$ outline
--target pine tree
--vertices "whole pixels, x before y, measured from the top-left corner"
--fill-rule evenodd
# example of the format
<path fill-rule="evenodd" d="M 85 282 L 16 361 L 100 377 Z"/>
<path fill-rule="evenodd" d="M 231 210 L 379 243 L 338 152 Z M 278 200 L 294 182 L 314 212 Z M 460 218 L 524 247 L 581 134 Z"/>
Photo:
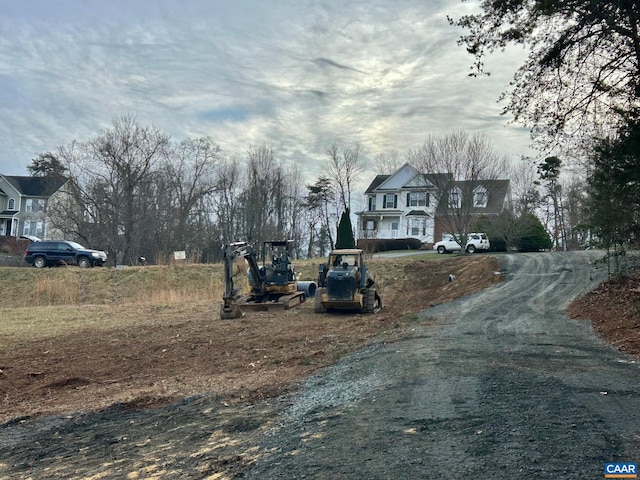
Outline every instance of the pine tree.
<path fill-rule="evenodd" d="M 337 237 L 335 248 L 339 249 L 356 248 L 355 240 L 353 234 L 352 224 L 350 218 L 349 210 L 347 209 L 342 215 L 338 226 Z"/>

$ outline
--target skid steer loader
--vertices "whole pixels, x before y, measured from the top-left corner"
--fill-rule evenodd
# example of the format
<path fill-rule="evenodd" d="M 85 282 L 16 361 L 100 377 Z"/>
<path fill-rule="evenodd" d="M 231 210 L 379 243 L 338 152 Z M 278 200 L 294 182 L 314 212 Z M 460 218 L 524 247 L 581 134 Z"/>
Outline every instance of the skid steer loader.
<path fill-rule="evenodd" d="M 324 313 L 331 309 L 354 310 L 363 313 L 374 313 L 382 309 L 382 300 L 375 288 L 373 276 L 365 264 L 362 249 L 334 249 L 329 255 L 327 263 L 319 265 L 318 286 L 315 297 L 314 310 L 318 313 Z"/>

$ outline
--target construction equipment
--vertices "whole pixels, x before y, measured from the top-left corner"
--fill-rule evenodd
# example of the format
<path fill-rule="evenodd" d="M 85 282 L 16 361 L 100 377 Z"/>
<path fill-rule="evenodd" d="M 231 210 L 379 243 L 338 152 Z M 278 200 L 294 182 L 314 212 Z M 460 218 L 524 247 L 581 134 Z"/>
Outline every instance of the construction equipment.
<path fill-rule="evenodd" d="M 314 309 L 316 313 L 323 313 L 330 309 L 355 310 L 365 313 L 374 313 L 382 309 L 382 300 L 375 288 L 373 288 L 374 282 L 373 276 L 365 264 L 362 250 L 353 248 L 337 249 L 330 252 L 328 262 L 319 266 L 318 287 L 315 298 Z"/>
<path fill-rule="evenodd" d="M 261 255 L 263 265 L 259 265 L 257 257 L 253 247 L 243 242 L 230 243 L 224 247 L 224 256 L 225 290 L 219 316 L 223 319 L 237 318 L 243 315 L 243 310 L 254 310 L 263 311 L 288 309 L 305 301 L 307 296 L 314 296 L 316 288 L 315 282 L 297 282 L 293 266 L 290 260 L 291 256 L 292 241 L 268 241 L 263 243 Z M 247 276 L 251 293 L 239 296 L 238 291 L 234 284 L 234 265 L 237 258 L 243 258 L 248 264 Z"/>

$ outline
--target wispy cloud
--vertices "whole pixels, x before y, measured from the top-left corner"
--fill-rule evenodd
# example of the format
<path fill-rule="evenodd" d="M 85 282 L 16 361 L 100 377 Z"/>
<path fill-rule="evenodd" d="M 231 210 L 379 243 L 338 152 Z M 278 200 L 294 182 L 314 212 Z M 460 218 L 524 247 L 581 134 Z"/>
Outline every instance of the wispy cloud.
<path fill-rule="evenodd" d="M 446 22 L 446 14 L 456 16 L 471 7 L 456 0 L 411 0 L 323 1 L 193 0 L 185 3 L 172 0 L 109 1 L 33 0 L 26 2 L 9 2 L 0 12 L 0 131 L 4 132 L 0 172 L 12 174 L 25 173 L 25 167 L 39 152 L 94 135 L 123 113 L 134 113 L 140 123 L 156 125 L 178 141 L 188 136 L 209 135 L 231 155 L 243 156 L 250 144 L 266 143 L 274 147 L 284 161 L 297 162 L 309 178 L 319 174 L 324 167 L 326 147 L 334 143 L 346 146 L 359 142 L 371 156 L 392 149 L 402 151 L 420 144 L 428 132 L 446 132 L 458 128 L 484 131 L 506 155 L 527 152 L 528 137 L 523 129 L 505 126 L 507 118 L 499 116 L 498 93 L 507 87 L 514 64 L 497 64 L 491 77 L 476 80 L 467 76 L 470 59 L 456 43 L 458 33 Z"/>

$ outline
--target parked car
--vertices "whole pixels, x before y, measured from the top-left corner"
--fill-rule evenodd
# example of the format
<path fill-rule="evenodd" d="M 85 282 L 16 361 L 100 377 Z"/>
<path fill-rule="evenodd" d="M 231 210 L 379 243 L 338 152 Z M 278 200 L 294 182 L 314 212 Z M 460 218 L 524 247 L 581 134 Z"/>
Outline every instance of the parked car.
<path fill-rule="evenodd" d="M 468 236 L 468 240 L 464 250 L 468 253 L 473 253 L 484 250 L 485 251 L 490 249 L 490 241 L 485 233 L 470 233 Z M 456 251 L 461 251 L 462 247 L 453 238 L 449 237 L 437 243 L 436 242 L 433 248 L 440 254 L 448 253 Z"/>
<path fill-rule="evenodd" d="M 96 266 L 102 266 L 106 262 L 107 254 L 103 251 L 88 249 L 76 242 L 60 240 L 44 240 L 31 243 L 27 248 L 24 258 L 26 262 L 38 268 L 43 268 L 47 266 L 70 265 L 76 265 L 83 268 L 88 268 Z"/>

